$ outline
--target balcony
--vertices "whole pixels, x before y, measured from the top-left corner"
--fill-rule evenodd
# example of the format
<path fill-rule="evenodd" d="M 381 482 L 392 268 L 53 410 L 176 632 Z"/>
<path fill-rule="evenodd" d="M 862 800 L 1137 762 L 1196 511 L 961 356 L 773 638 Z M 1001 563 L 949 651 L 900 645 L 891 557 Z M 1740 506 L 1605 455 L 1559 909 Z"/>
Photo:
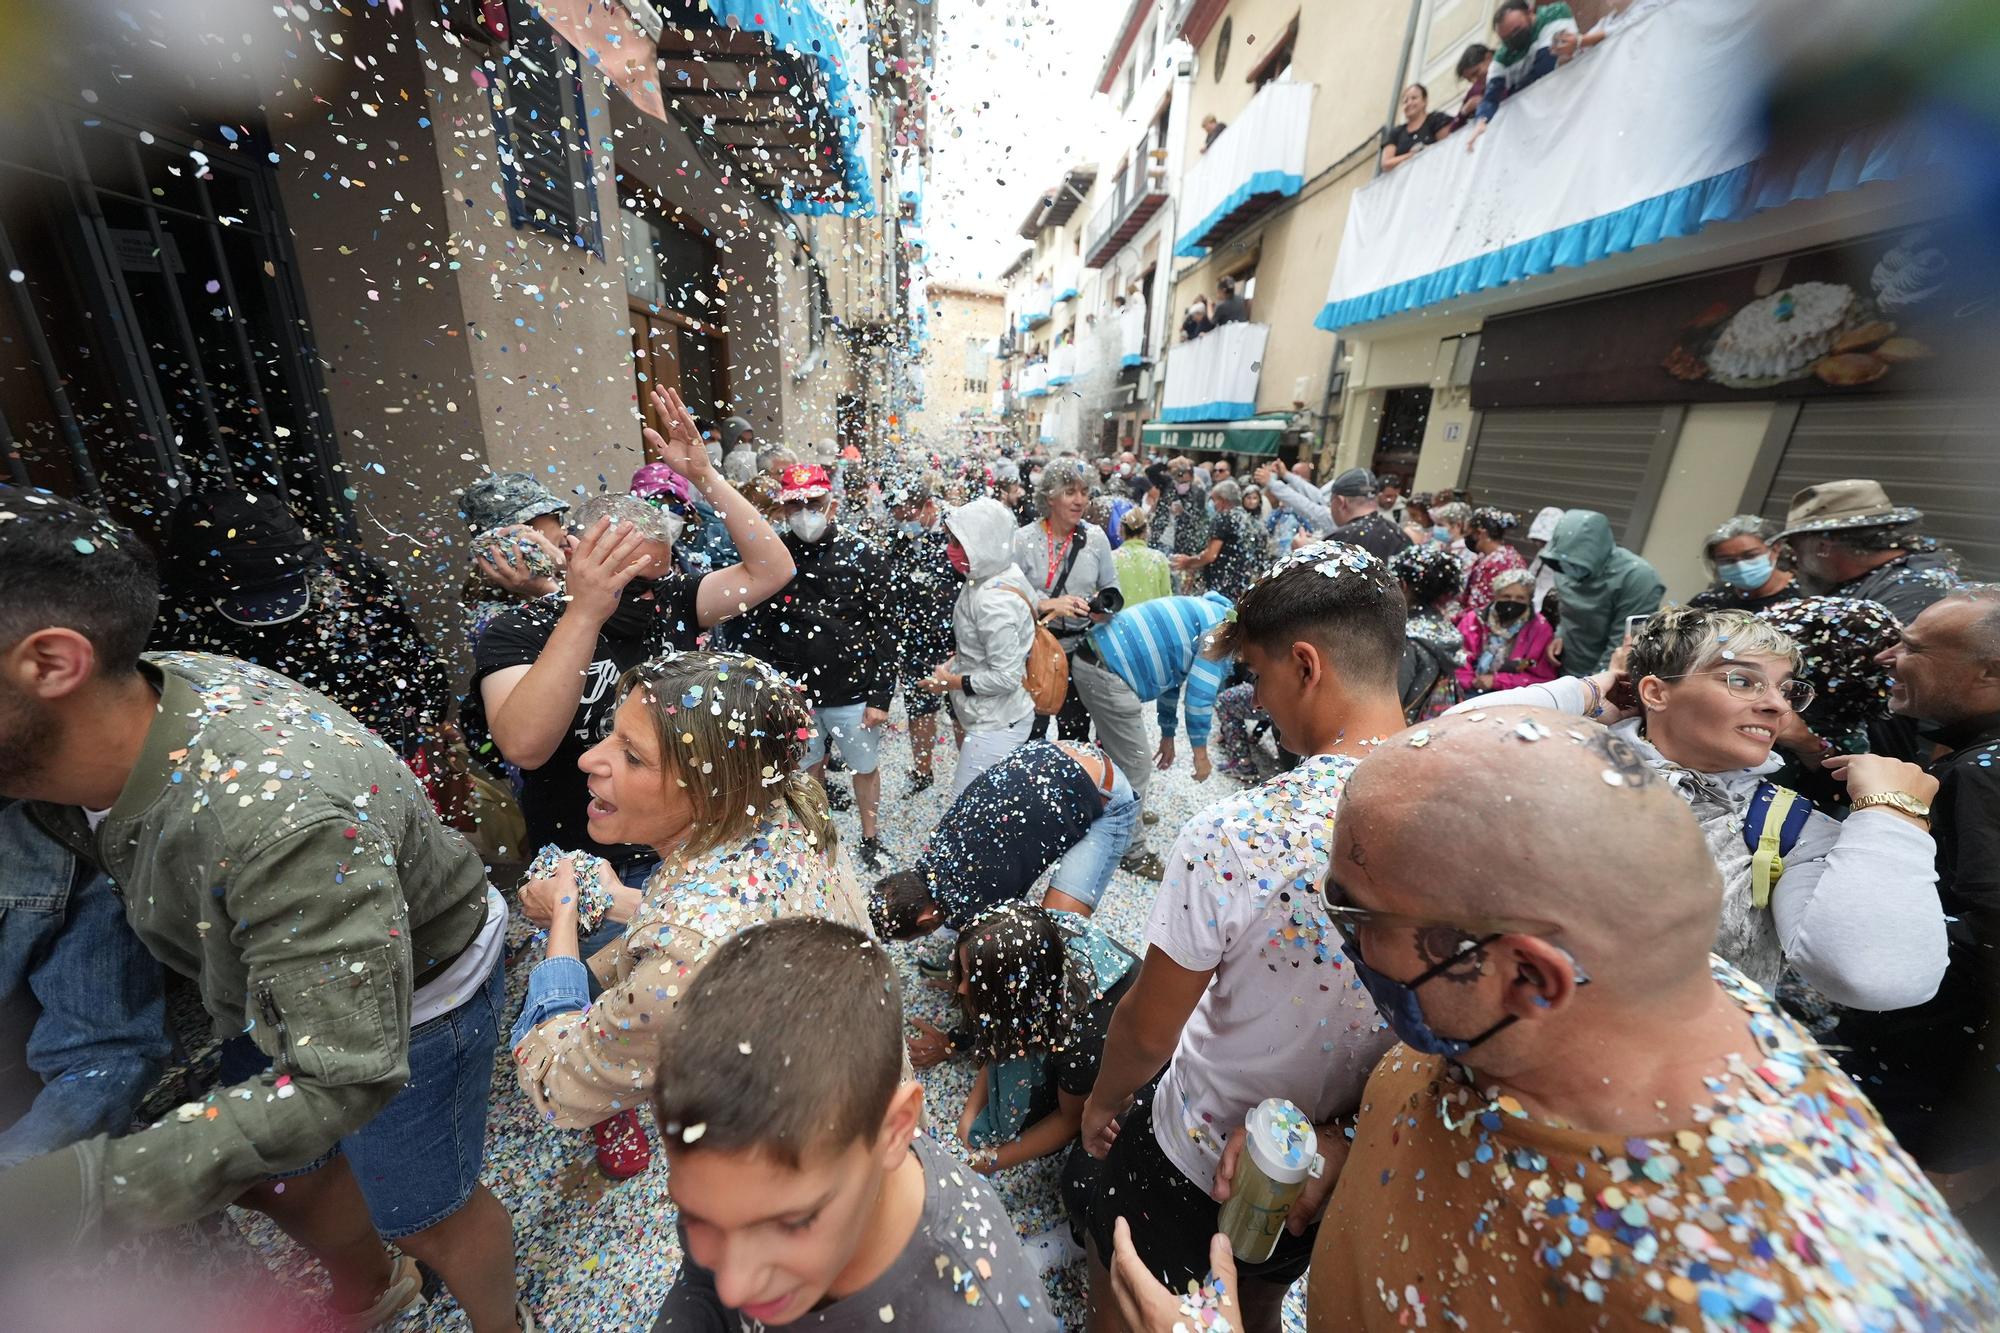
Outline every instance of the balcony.
<path fill-rule="evenodd" d="M 1237 232 L 1285 198 L 1302 190 L 1314 85 L 1280 81 L 1266 85 L 1185 174 L 1179 191 L 1181 218 L 1193 220 L 1177 237 L 1174 254 L 1183 258 L 1200 258 L 1225 238 Z"/>
<path fill-rule="evenodd" d="M 1021 400 L 1045 398 L 1050 394 L 1049 376 L 1050 370 L 1048 362 L 1040 361 L 1025 365 L 1015 378 L 1014 391 L 1016 398 Z"/>
<path fill-rule="evenodd" d="M 1143 301 L 1133 299 L 1118 313 L 1115 331 L 1118 355 L 1118 365 L 1121 370 L 1136 368 L 1146 362 L 1147 309 Z"/>
<path fill-rule="evenodd" d="M 1356 191 L 1317 327 L 1339 331 L 1451 301 L 1456 311 L 1492 310 L 1507 302 L 1558 300 L 1598 278 L 1575 270 L 1652 246 L 1665 247 L 1641 263 L 1648 278 L 1713 265 L 1712 244 L 1687 240 L 1713 226 L 1917 172 L 1928 154 L 1914 136 L 1868 131 L 1830 140 L 1808 159 L 1781 164 L 1759 160 L 1766 35 L 1738 0 L 1641 0 L 1601 43 L 1507 100 L 1471 151 L 1457 135 Z M 1666 70 L 1689 76 L 1671 95 L 1638 92 L 1662 88 Z"/>
<path fill-rule="evenodd" d="M 1164 149 L 1154 148 L 1148 138 L 1137 145 L 1116 172 L 1110 193 L 1086 224 L 1083 249 L 1085 267 L 1101 270 L 1124 246 L 1132 241 L 1165 203 L 1169 194 Z"/>
<path fill-rule="evenodd" d="M 1165 383 L 1160 420 L 1167 422 L 1222 421 L 1248 417 L 1255 411 L 1262 362 L 1269 333 L 1267 324 L 1231 323 L 1193 340 L 1174 344 L 1167 354 Z"/>
<path fill-rule="evenodd" d="M 1051 350 L 1047 364 L 1048 370 L 1047 386 L 1052 389 L 1061 387 L 1074 381 L 1076 376 L 1077 348 L 1071 343 L 1064 343 Z"/>
<path fill-rule="evenodd" d="M 1054 295 L 1051 283 L 1045 280 L 1038 283 L 1025 294 L 1015 326 L 1017 331 L 1024 332 L 1048 322 L 1053 313 Z"/>

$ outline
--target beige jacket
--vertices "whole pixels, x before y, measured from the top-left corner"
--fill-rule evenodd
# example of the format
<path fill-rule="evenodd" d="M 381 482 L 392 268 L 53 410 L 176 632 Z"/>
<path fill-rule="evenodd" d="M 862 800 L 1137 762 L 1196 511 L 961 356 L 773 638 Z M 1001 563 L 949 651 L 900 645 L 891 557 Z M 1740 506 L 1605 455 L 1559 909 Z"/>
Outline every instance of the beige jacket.
<path fill-rule="evenodd" d="M 767 821 L 745 842 L 688 859 L 669 858 L 652 876 L 626 935 L 588 960 L 604 990 L 588 1009 L 554 1015 L 530 1030 L 514 1048 L 519 1083 L 532 1103 L 552 1124 L 569 1128 L 587 1127 L 649 1100 L 657 1074 L 660 1036 L 671 1011 L 712 950 L 744 927 L 789 916 L 818 916 L 868 931 L 864 899 L 843 859 L 830 868 L 799 825 L 787 819 Z"/>

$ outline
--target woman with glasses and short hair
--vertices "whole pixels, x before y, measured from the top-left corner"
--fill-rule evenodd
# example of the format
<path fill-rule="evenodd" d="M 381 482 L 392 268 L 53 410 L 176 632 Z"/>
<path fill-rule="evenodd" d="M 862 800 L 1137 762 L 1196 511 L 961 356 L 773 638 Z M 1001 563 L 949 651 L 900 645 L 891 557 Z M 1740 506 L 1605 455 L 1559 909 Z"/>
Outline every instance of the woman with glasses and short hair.
<path fill-rule="evenodd" d="M 1937 892 L 1928 804 L 1938 784 L 1918 766 L 1875 754 L 1830 755 L 1825 768 L 1847 786 L 1854 812 L 1841 823 L 1767 778 L 1783 766 L 1772 742 L 1815 697 L 1812 685 L 1800 678 L 1801 649 L 1785 632 L 1747 612 L 1669 606 L 1642 623 L 1605 671 L 1481 696 L 1455 711 L 1513 704 L 1555 708 L 1601 721 L 1690 804 L 1722 877 L 1723 909 L 1715 951 L 1772 993 L 1789 973 L 1835 1004 L 1866 1010 L 1894 1010 L 1922 1003 L 1933 995 L 1948 962 L 1945 923 Z M 1560 732 L 1532 738 L 1535 744 L 1573 743 Z M 1623 781 L 1615 767 L 1606 769 L 1606 783 Z"/>

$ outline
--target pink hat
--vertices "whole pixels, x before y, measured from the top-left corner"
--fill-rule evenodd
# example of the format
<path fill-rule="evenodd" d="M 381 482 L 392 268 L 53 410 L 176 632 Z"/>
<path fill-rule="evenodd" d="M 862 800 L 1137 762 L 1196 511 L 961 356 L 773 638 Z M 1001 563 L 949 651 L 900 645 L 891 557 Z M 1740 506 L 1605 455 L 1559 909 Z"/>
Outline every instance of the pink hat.
<path fill-rule="evenodd" d="M 693 503 L 696 495 L 690 482 L 669 465 L 662 463 L 651 463 L 642 466 L 634 473 L 630 487 L 630 493 L 642 499 L 653 500 L 669 495 L 684 502 Z"/>
<path fill-rule="evenodd" d="M 780 501 L 784 503 L 810 500 L 830 493 L 832 489 L 831 479 L 825 467 L 815 464 L 801 464 L 787 466 L 780 475 Z"/>

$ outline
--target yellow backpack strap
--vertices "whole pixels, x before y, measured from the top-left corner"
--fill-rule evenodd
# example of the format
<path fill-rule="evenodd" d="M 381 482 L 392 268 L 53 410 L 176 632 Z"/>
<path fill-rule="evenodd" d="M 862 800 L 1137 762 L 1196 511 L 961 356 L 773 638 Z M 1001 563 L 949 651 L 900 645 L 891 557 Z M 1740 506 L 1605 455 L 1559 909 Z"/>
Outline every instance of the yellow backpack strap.
<path fill-rule="evenodd" d="M 1792 807 L 1799 798 L 1796 793 L 1785 787 L 1770 783 L 1763 783 L 1751 808 L 1751 818 L 1759 820 L 1751 858 L 1753 907 L 1761 911 L 1768 907 L 1773 886 L 1784 872 L 1781 840 Z"/>

